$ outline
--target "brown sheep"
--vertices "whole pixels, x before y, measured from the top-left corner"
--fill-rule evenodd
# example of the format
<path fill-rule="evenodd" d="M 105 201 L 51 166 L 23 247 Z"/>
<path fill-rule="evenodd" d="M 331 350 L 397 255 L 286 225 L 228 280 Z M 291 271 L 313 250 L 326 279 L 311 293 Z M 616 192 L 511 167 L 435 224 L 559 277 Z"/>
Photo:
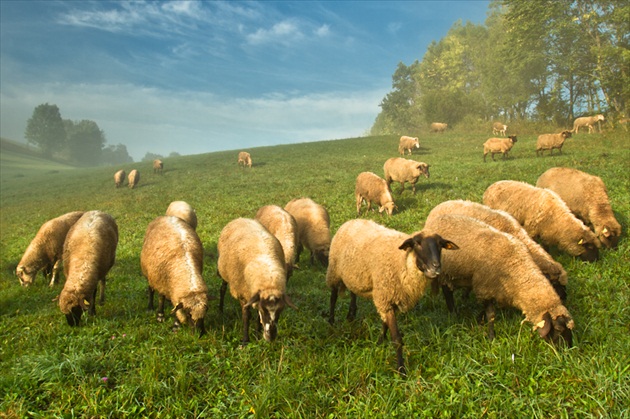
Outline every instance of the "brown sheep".
<path fill-rule="evenodd" d="M 251 168 L 252 166 L 252 161 L 250 153 L 244 151 L 240 151 L 238 155 L 238 159 L 237 162 L 239 166 L 241 166 Z"/>
<path fill-rule="evenodd" d="M 594 131 L 594 124 L 600 121 L 604 121 L 604 116 L 601 114 L 594 116 L 580 117 L 575 119 L 571 132 L 578 134 L 579 128 L 584 126 L 588 127 L 589 135 Z"/>
<path fill-rule="evenodd" d="M 448 124 L 444 123 L 435 122 L 430 124 L 430 131 L 433 132 L 440 133 L 445 132 L 448 127 Z"/>
<path fill-rule="evenodd" d="M 544 154 L 544 150 L 550 150 L 550 155 L 553 155 L 553 149 L 558 149 L 561 155 L 563 145 L 566 139 L 572 137 L 571 131 L 563 131 L 562 133 L 556 134 L 542 134 L 538 136 L 536 147 L 536 155 L 539 156 Z"/>
<path fill-rule="evenodd" d="M 163 172 L 163 163 L 161 160 L 157 159 L 153 161 L 153 169 L 155 174 L 162 174 Z"/>
<path fill-rule="evenodd" d="M 484 154 L 483 153 L 484 162 L 486 162 L 486 154 L 491 153 L 492 160 L 494 161 L 494 155 L 499 153 L 503 153 L 503 159 L 507 158 L 509 152 L 517 141 L 517 136 L 510 136 L 507 138 L 490 138 L 483 144 Z"/>
<path fill-rule="evenodd" d="M 492 127 L 492 131 L 493 135 L 501 135 L 505 136 L 508 126 L 500 122 L 494 122 Z"/>
<path fill-rule="evenodd" d="M 196 213 L 192 206 L 190 206 L 187 202 L 183 201 L 172 201 L 169 205 L 166 211 L 165 215 L 170 216 L 174 216 L 179 218 L 186 222 L 191 226 L 193 230 L 196 230 L 197 224 L 198 223 Z"/>
<path fill-rule="evenodd" d="M 128 178 L 128 186 L 130 189 L 134 189 L 137 184 L 139 183 L 140 179 L 140 173 L 138 170 L 134 169 L 129 173 Z"/>
<path fill-rule="evenodd" d="M 389 187 L 386 181 L 375 174 L 371 172 L 363 172 L 358 175 L 356 181 L 355 192 L 357 216 L 359 216 L 363 200 L 367 202 L 367 211 L 371 210 L 372 201 L 379 206 L 379 213 L 386 211 L 390 217 L 396 207 Z"/>
<path fill-rule="evenodd" d="M 297 226 L 298 244 L 296 254 L 296 261 L 298 260 L 304 247 L 310 250 L 310 262 L 312 266 L 317 259 L 322 266 L 327 266 L 331 240 L 330 223 L 330 218 L 326 209 L 321 205 L 308 198 L 296 198 L 287 203 L 284 209 L 295 218 Z"/>
<path fill-rule="evenodd" d="M 401 136 L 399 141 L 398 152 L 403 156 L 407 151 L 411 156 L 413 148 L 418 149 L 419 147 L 419 142 L 417 137 Z"/>
<path fill-rule="evenodd" d="M 294 217 L 282 208 L 276 205 L 267 205 L 260 208 L 255 215 L 255 219 L 261 223 L 267 230 L 279 240 L 283 250 L 287 274 L 287 280 L 291 277 L 296 261 L 298 238 L 298 230 L 297 223 Z"/>
<path fill-rule="evenodd" d="M 126 172 L 122 169 L 120 170 L 118 170 L 114 175 L 115 184 L 116 188 L 119 188 L 123 183 L 126 176 Z"/>
<path fill-rule="evenodd" d="M 405 182 L 409 182 L 412 186 L 413 195 L 416 193 L 416 183 L 421 175 L 428 179 L 430 177 L 429 170 L 429 165 L 425 163 L 402 158 L 389 158 L 384 165 L 384 174 L 387 185 L 390 190 L 392 181 L 400 182 L 401 186 L 400 195 L 403 191 Z"/>

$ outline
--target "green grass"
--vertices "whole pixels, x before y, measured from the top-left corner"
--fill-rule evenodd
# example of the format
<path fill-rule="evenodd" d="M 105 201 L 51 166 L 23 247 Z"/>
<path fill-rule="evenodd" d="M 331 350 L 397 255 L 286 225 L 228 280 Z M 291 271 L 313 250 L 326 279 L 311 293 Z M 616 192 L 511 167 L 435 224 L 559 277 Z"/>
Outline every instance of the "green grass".
<path fill-rule="evenodd" d="M 242 327 L 238 302 L 228 297 L 224 314 L 217 313 L 218 301 L 211 301 L 206 320 L 208 334 L 200 339 L 189 328 L 173 333 L 146 310 L 146 280 L 140 275 L 139 256 L 146 226 L 174 200 L 185 200 L 196 208 L 199 220 L 198 233 L 206 249 L 204 275 L 212 295 L 218 296 L 220 281 L 216 276 L 216 247 L 221 228 L 236 216 L 253 217 L 260 205 L 284 204 L 294 197 L 309 196 L 329 209 L 333 231 L 355 215 L 353 191 L 357 173 L 368 170 L 381 175 L 384 160 L 397 154 L 397 138 L 390 136 L 362 138 L 250 149 L 255 164 L 251 170 L 238 168 L 234 151 L 165 159 L 164 175 L 153 175 L 150 163 L 135 163 L 120 167 L 64 170 L 31 170 L 20 176 L 2 160 L 0 235 L 0 390 L 0 417 L 413 417 L 539 417 L 630 417 L 630 246 L 627 235 L 630 212 L 630 154 L 627 133 L 581 134 L 566 141 L 563 156 L 535 157 L 535 135 L 521 135 L 508 160 L 483 163 L 481 145 L 487 136 L 452 133 L 422 136 L 420 152 L 411 157 L 431 164 L 431 179 L 419 181 L 417 196 L 408 189 L 400 197 L 394 184 L 399 211 L 389 218 L 375 213 L 364 216 L 393 228 L 410 233 L 421 229 L 429 210 L 442 201 L 461 198 L 479 201 L 488 185 L 504 178 L 534 183 L 539 175 L 552 166 L 570 166 L 602 177 L 607 185 L 612 205 L 625 232 L 616 251 L 603 251 L 598 262 L 590 264 L 553 252 L 570 275 L 568 307 L 576 322 L 573 349 L 556 349 L 535 336 L 516 310 L 499 310 L 496 326 L 497 337 L 491 344 L 475 319 L 480 307 L 473 298 L 459 299 L 459 315 L 449 315 L 442 297 L 425 296 L 411 312 L 398 316 L 409 375 L 403 379 L 395 373 L 395 353 L 392 344 L 377 345 L 381 323 L 371 302 L 359 299 L 357 321 L 343 321 L 349 298 L 340 298 L 337 305 L 338 321 L 332 328 L 326 321 L 329 298 L 323 267 L 311 267 L 305 253 L 287 288 L 299 311 L 285 310 L 279 323 L 279 339 L 271 344 L 254 337 L 248 348 L 239 348 Z M 107 301 L 81 328 L 68 327 L 54 300 L 62 286 L 50 290 L 40 275 L 32 288 L 21 288 L 13 272 L 24 251 L 42 223 L 67 211 L 96 209 L 106 211 L 116 218 L 120 233 L 116 264 L 108 277 Z M 143 177 L 137 189 L 114 188 L 113 175 L 118 168 L 139 169 Z M 40 164 L 21 155 L 26 167 Z"/>

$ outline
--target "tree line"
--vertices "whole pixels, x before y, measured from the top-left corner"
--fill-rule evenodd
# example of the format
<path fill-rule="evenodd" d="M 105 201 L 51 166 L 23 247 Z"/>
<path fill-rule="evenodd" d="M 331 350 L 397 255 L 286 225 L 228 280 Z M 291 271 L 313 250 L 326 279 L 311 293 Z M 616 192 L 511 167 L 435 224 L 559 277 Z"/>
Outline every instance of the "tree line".
<path fill-rule="evenodd" d="M 606 113 L 610 121 L 626 116 L 630 96 L 630 30 L 630 3 L 626 0 L 495 0 L 490 5 L 486 21 L 484 25 L 456 22 L 443 39 L 431 43 L 421 61 L 416 60 L 410 65 L 399 63 L 392 77 L 392 89 L 380 103 L 381 110 L 371 129 L 372 134 L 412 132 L 433 122 L 445 122 L 452 126 L 463 122 L 499 120 L 504 121 L 529 120 L 553 123 L 567 127 L 577 115 Z"/>

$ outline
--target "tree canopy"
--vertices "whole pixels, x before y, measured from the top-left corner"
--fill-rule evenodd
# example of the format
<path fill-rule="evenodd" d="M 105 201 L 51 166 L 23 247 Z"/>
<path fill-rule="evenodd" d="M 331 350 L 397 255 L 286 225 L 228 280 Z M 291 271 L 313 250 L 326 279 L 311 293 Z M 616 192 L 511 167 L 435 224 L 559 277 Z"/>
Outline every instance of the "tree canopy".
<path fill-rule="evenodd" d="M 47 103 L 37 106 L 34 110 L 32 116 L 27 122 L 27 126 L 25 132 L 25 137 L 29 143 L 39 146 L 42 152 L 45 157 L 51 157 L 54 151 L 61 151 L 64 145 L 66 134 L 64 124 L 59 109 L 56 105 L 50 105 Z"/>

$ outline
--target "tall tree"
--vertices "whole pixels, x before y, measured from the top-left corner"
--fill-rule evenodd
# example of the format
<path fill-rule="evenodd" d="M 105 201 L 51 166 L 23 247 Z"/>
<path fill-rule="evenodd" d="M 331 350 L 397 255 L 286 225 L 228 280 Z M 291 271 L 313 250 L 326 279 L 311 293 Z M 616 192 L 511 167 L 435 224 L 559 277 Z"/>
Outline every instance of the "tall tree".
<path fill-rule="evenodd" d="M 34 109 L 32 116 L 27 122 L 27 126 L 25 132 L 25 137 L 29 143 L 39 146 L 44 156 L 49 157 L 56 151 L 62 151 L 66 138 L 66 133 L 59 109 L 57 105 L 45 103 L 38 106 Z"/>
<path fill-rule="evenodd" d="M 400 61 L 392 78 L 392 84 L 393 90 L 385 96 L 380 105 L 382 110 L 375 123 L 374 133 L 397 133 L 412 132 L 418 129 L 421 124 L 421 117 L 422 111 L 417 100 L 419 95 L 417 82 L 414 77 L 419 63 L 416 61 L 409 66 L 407 66 Z"/>
<path fill-rule="evenodd" d="M 101 163 L 102 151 L 106 141 L 103 132 L 94 121 L 88 120 L 84 120 L 77 122 L 66 120 L 65 123 L 67 131 L 67 152 L 69 160 L 78 164 L 88 166 L 97 165 Z"/>
<path fill-rule="evenodd" d="M 102 152 L 102 163 L 106 165 L 112 165 L 126 163 L 133 163 L 134 161 L 132 157 L 128 153 L 126 146 L 122 144 L 115 145 L 110 145 L 104 148 Z"/>

